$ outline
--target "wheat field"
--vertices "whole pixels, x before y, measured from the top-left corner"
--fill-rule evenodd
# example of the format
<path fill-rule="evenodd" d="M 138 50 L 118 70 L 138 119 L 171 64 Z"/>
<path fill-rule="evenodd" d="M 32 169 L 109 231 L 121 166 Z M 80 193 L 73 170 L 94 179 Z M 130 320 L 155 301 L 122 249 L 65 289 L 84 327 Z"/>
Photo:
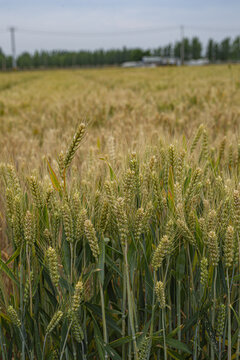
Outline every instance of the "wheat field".
<path fill-rule="evenodd" d="M 240 359 L 240 172 L 240 65 L 223 65 L 202 67 L 173 67 L 141 69 L 125 69 L 117 68 L 0 73 L 0 234 L 1 238 L 0 275 L 0 345 L 1 359 L 85 359 L 141 360 L 154 359 Z"/>

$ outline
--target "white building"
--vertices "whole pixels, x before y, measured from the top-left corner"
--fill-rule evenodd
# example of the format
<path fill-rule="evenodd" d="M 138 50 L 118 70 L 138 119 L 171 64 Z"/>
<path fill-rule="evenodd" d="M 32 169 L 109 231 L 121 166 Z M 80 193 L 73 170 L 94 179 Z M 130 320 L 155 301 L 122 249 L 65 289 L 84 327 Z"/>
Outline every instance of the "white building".
<path fill-rule="evenodd" d="M 142 58 L 143 64 L 146 65 L 164 66 L 167 65 L 180 65 L 180 59 L 172 57 L 151 56 L 150 56 L 146 56 Z"/>
<path fill-rule="evenodd" d="M 192 66 L 200 66 L 209 64 L 209 60 L 204 58 L 202 59 L 195 59 L 189 60 L 184 62 L 185 65 Z"/>
<path fill-rule="evenodd" d="M 139 62 L 129 61 L 130 62 L 126 62 L 122 63 L 122 67 L 129 68 L 138 67 L 142 67 L 143 65 L 143 64 L 140 60 Z"/>

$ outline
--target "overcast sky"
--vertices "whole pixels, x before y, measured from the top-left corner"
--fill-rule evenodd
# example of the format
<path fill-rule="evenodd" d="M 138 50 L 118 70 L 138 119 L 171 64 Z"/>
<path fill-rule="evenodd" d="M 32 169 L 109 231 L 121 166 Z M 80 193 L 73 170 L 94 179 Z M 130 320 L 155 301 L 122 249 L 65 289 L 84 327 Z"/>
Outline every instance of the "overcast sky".
<path fill-rule="evenodd" d="M 125 46 L 130 47 L 140 46 L 144 48 L 161 46 L 180 38 L 180 24 L 185 25 L 185 35 L 191 37 L 197 34 L 205 44 L 209 37 L 219 40 L 227 36 L 235 36 L 240 34 L 240 0 L 234 0 L 134 0 L 23 0 L 0 0 L 0 46 L 6 53 L 10 53 L 10 36 L 6 29 L 10 26 L 16 26 L 16 37 L 17 53 L 44 49 L 49 50 L 56 49 L 77 50 L 82 49 L 113 48 Z M 54 34 L 54 32 L 73 33 L 75 34 Z M 165 31 L 163 27 L 176 27 Z M 42 33 L 34 33 L 33 31 L 47 31 Z"/>

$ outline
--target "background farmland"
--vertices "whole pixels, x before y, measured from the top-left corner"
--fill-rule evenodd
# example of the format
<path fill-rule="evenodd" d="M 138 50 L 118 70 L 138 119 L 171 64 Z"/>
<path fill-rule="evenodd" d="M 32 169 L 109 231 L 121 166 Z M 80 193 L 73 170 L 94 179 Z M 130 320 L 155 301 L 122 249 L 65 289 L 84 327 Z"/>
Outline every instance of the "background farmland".
<path fill-rule="evenodd" d="M 99 138 L 101 145 L 100 151 L 105 151 L 105 145 L 109 136 L 113 136 L 117 147 L 124 148 L 128 144 L 128 150 L 133 150 L 142 139 L 149 145 L 154 136 L 174 138 L 181 142 L 184 135 L 188 139 L 202 122 L 208 127 L 212 141 L 218 140 L 225 135 L 230 139 L 235 138 L 239 127 L 240 71 L 240 66 L 227 65 L 190 68 L 121 69 L 52 71 L 12 73 L 0 73 L 0 98 L 1 134 L 0 138 L 1 152 L 1 159 L 26 162 L 26 154 L 28 166 L 33 161 L 32 167 L 38 167 L 43 156 L 47 155 L 54 156 L 59 152 L 62 146 L 73 133 L 80 121 L 90 122 L 90 129 L 85 151 L 89 151 L 91 146 L 95 147 Z"/>

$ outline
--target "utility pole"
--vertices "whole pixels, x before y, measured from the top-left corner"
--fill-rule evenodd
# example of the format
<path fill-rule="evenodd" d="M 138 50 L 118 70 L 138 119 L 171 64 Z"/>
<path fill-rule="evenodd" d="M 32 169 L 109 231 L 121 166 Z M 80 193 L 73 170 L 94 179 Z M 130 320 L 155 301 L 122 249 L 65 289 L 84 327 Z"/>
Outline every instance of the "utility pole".
<path fill-rule="evenodd" d="M 240 63 L 240 35 L 238 38 L 238 60 Z"/>
<path fill-rule="evenodd" d="M 9 28 L 11 40 L 12 57 L 12 68 L 15 69 L 16 69 L 17 65 L 16 67 L 16 53 L 15 36 L 15 30 L 17 30 L 13 27 L 11 27 Z"/>
<path fill-rule="evenodd" d="M 181 61 L 181 65 L 184 65 L 184 26 L 182 25 L 180 26 L 181 42 L 180 53 Z"/>
<path fill-rule="evenodd" d="M 213 40 L 212 45 L 212 50 L 211 48 L 212 52 L 211 57 L 212 58 L 212 62 L 215 63 L 215 45 Z"/>

